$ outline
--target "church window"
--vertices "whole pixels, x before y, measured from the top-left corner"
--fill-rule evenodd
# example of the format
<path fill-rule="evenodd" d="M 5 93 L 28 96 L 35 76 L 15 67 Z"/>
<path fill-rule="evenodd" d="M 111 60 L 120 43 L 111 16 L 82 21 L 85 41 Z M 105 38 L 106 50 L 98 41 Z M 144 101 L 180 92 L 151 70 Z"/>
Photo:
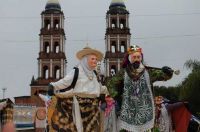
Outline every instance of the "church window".
<path fill-rule="evenodd" d="M 57 66 L 55 66 L 54 71 L 54 78 L 59 79 L 60 77 L 60 68 Z"/>
<path fill-rule="evenodd" d="M 126 23 L 125 19 L 120 19 L 120 27 L 121 29 L 125 28 L 125 23 Z"/>
<path fill-rule="evenodd" d="M 49 30 L 50 28 L 50 20 L 48 19 L 47 18 L 44 22 L 45 26 L 44 24 L 44 27 Z"/>
<path fill-rule="evenodd" d="M 112 19 L 111 23 L 111 27 L 114 28 L 118 27 L 117 26 L 117 22 L 116 19 Z"/>
<path fill-rule="evenodd" d="M 59 53 L 59 47 L 60 49 L 59 42 L 55 42 L 54 45 L 54 53 Z"/>
<path fill-rule="evenodd" d="M 44 48 L 44 52 L 47 53 L 51 52 L 50 51 L 50 49 L 49 42 L 45 42 Z"/>
<path fill-rule="evenodd" d="M 60 20 L 56 19 L 54 21 L 54 29 L 58 29 L 59 27 L 59 21 Z"/>
<path fill-rule="evenodd" d="M 111 66 L 110 75 L 113 76 L 116 74 L 116 66 L 114 65 Z"/>
<path fill-rule="evenodd" d="M 114 53 L 116 52 L 116 41 L 112 41 L 111 46 L 111 52 Z"/>
<path fill-rule="evenodd" d="M 48 66 L 44 66 L 43 69 L 43 78 L 48 79 L 49 77 L 49 71 Z"/>
<path fill-rule="evenodd" d="M 122 53 L 125 53 L 125 49 L 126 49 L 125 45 L 125 41 L 121 41 L 121 44 L 120 49 Z"/>

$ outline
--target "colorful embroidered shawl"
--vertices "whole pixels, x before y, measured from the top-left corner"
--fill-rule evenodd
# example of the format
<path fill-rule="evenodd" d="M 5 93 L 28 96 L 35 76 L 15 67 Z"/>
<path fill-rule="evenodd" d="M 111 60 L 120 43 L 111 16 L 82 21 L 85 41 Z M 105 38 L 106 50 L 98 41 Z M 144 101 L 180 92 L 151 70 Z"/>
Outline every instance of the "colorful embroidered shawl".
<path fill-rule="evenodd" d="M 125 71 L 124 88 L 124 92 L 123 94 L 122 105 L 119 120 L 119 126 L 122 130 L 123 129 L 130 131 L 137 131 L 139 132 L 147 130 L 153 128 L 154 122 L 155 112 L 154 114 L 155 109 L 154 106 L 153 97 L 149 80 L 149 76 L 147 72 L 145 71 L 140 77 L 138 80 L 134 81 L 128 76 L 126 72 Z"/>

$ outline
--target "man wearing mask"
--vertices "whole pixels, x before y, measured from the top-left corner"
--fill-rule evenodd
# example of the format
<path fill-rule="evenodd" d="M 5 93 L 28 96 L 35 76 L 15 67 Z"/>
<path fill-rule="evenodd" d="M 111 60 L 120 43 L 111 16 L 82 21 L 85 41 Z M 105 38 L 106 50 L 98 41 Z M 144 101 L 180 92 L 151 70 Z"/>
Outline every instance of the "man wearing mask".
<path fill-rule="evenodd" d="M 160 69 L 146 66 L 144 64 L 142 49 L 138 45 L 133 45 L 128 48 L 127 53 L 124 58 L 123 66 L 122 70 L 117 73 L 117 74 L 107 81 L 107 86 L 111 96 L 115 99 L 117 103 L 117 108 L 116 106 L 117 111 L 118 121 L 118 130 L 122 130 L 138 132 L 142 132 L 150 130 L 154 127 L 155 111 L 153 92 L 151 84 L 156 81 L 165 81 L 171 78 L 173 74 L 173 70 L 166 66 Z"/>

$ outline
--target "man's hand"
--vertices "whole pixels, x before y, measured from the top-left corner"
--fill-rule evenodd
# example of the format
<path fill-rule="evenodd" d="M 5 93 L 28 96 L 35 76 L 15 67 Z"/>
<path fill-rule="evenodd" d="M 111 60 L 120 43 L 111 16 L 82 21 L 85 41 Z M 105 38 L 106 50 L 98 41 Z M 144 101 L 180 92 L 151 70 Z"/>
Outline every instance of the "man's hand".
<path fill-rule="evenodd" d="M 173 75 L 173 71 L 170 67 L 166 66 L 162 67 L 162 72 L 168 75 L 168 76 L 172 76 Z"/>

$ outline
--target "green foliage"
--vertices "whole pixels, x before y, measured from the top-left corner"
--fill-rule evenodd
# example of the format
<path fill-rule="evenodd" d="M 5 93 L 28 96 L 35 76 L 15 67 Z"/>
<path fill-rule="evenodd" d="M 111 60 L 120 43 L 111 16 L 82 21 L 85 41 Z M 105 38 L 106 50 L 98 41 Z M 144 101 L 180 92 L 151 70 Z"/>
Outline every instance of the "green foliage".
<path fill-rule="evenodd" d="M 199 97 L 200 93 L 200 62 L 196 61 L 190 61 L 192 60 L 188 61 L 187 61 L 185 65 L 192 70 L 192 71 L 184 81 L 182 85 L 182 89 L 181 91 L 180 98 L 183 100 L 187 100 L 189 101 L 192 112 L 197 113 L 195 112 L 200 112 L 200 101 Z"/>
<path fill-rule="evenodd" d="M 124 74 L 124 70 L 123 69 L 120 71 L 114 76 L 106 79 L 106 85 L 110 94 L 111 97 L 116 97 L 119 93 L 118 94 L 119 90 L 121 84 L 122 86 Z"/>
<path fill-rule="evenodd" d="M 154 95 L 157 96 L 162 96 L 172 101 L 178 101 L 179 99 L 180 87 L 172 87 L 158 86 L 154 86 Z"/>
<path fill-rule="evenodd" d="M 186 61 L 184 65 L 185 65 L 186 68 L 190 69 L 196 71 L 194 70 L 199 70 L 200 68 L 200 61 L 196 60 L 191 60 L 191 59 L 187 61 Z"/>

